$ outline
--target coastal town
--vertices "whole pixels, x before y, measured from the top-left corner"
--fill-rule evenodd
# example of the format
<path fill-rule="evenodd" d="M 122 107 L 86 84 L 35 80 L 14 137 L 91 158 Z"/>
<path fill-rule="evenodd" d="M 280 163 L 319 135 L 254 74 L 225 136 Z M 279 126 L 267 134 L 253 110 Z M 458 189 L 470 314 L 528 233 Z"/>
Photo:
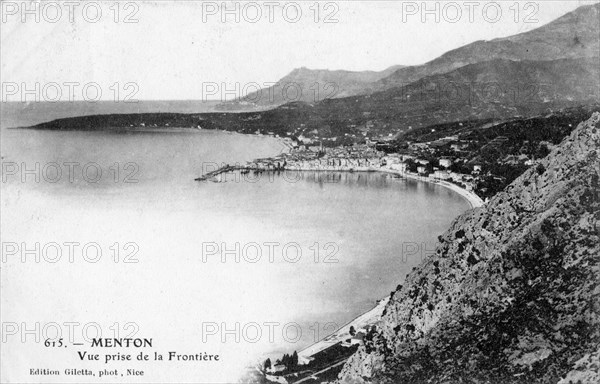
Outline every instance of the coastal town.
<path fill-rule="evenodd" d="M 407 178 L 436 184 L 453 190 L 467 199 L 473 207 L 480 206 L 513 181 L 527 169 L 533 166 L 566 136 L 588 111 L 584 109 L 572 109 L 538 117 L 505 121 L 477 120 L 450 123 L 413 130 L 397 137 L 385 137 L 366 134 L 362 139 L 343 145 L 335 145 L 319 137 L 302 135 L 296 136 L 272 136 L 280 140 L 285 149 L 277 156 L 253 160 L 245 164 L 224 165 L 220 168 L 206 172 L 196 180 L 224 181 L 216 176 L 234 172 L 251 173 L 295 171 L 336 172 L 383 172 L 395 177 Z"/>
<path fill-rule="evenodd" d="M 332 147 L 298 145 L 289 140 L 285 141 L 290 150 L 275 157 L 258 159 L 241 166 L 226 165 L 202 176 L 197 181 L 211 180 L 218 176 L 231 172 L 240 171 L 244 173 L 252 172 L 299 171 L 340 172 L 383 172 L 407 178 L 436 183 L 451 189 L 467 198 L 473 207 L 481 206 L 485 202 L 473 192 L 481 172 L 481 165 L 474 165 L 472 173 L 466 174 L 452 171 L 453 160 L 449 158 L 443 158 L 435 162 L 410 154 L 386 153 L 377 149 L 376 143 L 360 144 L 344 147 Z"/>
<path fill-rule="evenodd" d="M 277 157 L 270 159 L 261 159 L 251 163 L 250 167 L 259 170 L 276 170 L 280 169 L 304 171 L 325 171 L 368 172 L 381 171 L 399 175 L 404 177 L 428 181 L 444 181 L 453 183 L 471 193 L 475 190 L 478 177 L 481 173 L 481 165 L 474 165 L 470 174 L 451 171 L 455 160 L 451 158 L 442 158 L 436 161 L 421 157 L 416 154 L 386 153 L 378 149 L 376 141 L 365 144 L 355 144 L 351 146 L 327 148 L 320 146 L 309 146 L 301 145 L 292 149 L 289 153 L 284 153 Z"/>
<path fill-rule="evenodd" d="M 287 149 L 278 156 L 254 160 L 243 165 L 232 166 L 227 164 L 220 168 L 204 175 L 196 180 L 209 180 L 225 173 L 239 171 L 243 173 L 256 172 L 297 171 L 338 172 L 383 172 L 405 178 L 435 183 L 451 189 L 463 196 L 475 207 L 483 205 L 485 201 L 477 193 L 487 178 L 492 176 L 490 172 L 484 174 L 482 165 L 477 163 L 469 164 L 469 160 L 461 155 L 469 144 L 461 142 L 455 137 L 445 137 L 435 142 L 410 144 L 408 149 L 400 153 L 387 153 L 384 148 L 386 143 L 371 141 L 361 144 L 356 143 L 348 146 L 326 147 L 321 144 L 314 144 L 312 140 L 296 141 L 289 138 L 281 138 L 281 141 Z M 441 143 L 445 143 L 454 153 L 450 156 L 436 157 Z M 526 156 L 524 162 L 529 166 L 533 163 Z"/>
<path fill-rule="evenodd" d="M 245 170 L 258 172 L 287 170 L 292 171 L 349 172 L 383 172 L 417 180 L 434 182 L 453 189 L 467 198 L 473 206 L 479 206 L 483 204 L 483 200 L 476 195 L 474 191 L 481 173 L 481 165 L 474 165 L 471 174 L 462 173 L 451 171 L 455 160 L 448 158 L 442 158 L 437 161 L 431 161 L 413 154 L 386 153 L 377 148 L 377 143 L 370 143 L 339 147 L 331 147 L 299 145 L 293 146 L 289 152 L 285 152 L 276 157 L 256 160 L 245 165 Z"/>
<path fill-rule="evenodd" d="M 370 114 L 364 124 L 342 124 L 336 130 L 328 129 L 330 125 L 323 121 L 310 125 L 305 121 L 302 106 L 288 105 L 265 113 L 271 115 L 214 113 L 210 114 L 119 114 L 87 116 L 60 119 L 37 125 L 30 128 L 48 130 L 91 130 L 102 129 L 132 131 L 222 130 L 234 134 L 250 134 L 278 139 L 283 145 L 284 150 L 274 157 L 253 160 L 246 164 L 224 164 L 200 171 L 196 181 L 223 181 L 221 175 L 236 172 L 243 174 L 280 171 L 357 172 L 385 172 L 392 175 L 435 183 L 454 190 L 467 198 L 475 207 L 490 199 L 544 157 L 570 133 L 578 123 L 600 108 L 600 104 L 549 111 L 532 117 L 519 116 L 508 119 L 496 118 L 459 120 L 426 126 L 398 125 L 396 133 L 390 133 L 390 126 L 378 125 Z M 284 118 L 286 111 L 290 113 L 292 106 L 299 121 L 293 121 Z"/>

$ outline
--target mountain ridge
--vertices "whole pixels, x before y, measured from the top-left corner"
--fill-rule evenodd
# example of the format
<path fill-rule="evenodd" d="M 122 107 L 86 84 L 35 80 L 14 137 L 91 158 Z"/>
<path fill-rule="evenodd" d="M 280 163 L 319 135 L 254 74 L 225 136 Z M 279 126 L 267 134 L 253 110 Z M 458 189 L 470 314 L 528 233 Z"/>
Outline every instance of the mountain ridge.
<path fill-rule="evenodd" d="M 219 109 L 224 110 L 248 107 L 250 105 L 254 108 L 258 108 L 276 105 L 281 105 L 291 101 L 300 101 L 310 103 L 316 103 L 328 98 L 351 96 L 369 89 L 370 85 L 403 67 L 402 65 L 395 65 L 380 71 L 356 71 L 344 70 L 310 69 L 306 67 L 296 68 L 281 79 L 274 85 L 246 95 L 235 101 L 220 104 Z"/>
<path fill-rule="evenodd" d="M 600 56 L 600 3 L 584 5 L 552 21 L 533 30 L 506 37 L 476 41 L 451 50 L 432 60 L 423 64 L 410 66 L 393 66 L 383 71 L 377 72 L 372 71 L 356 72 L 341 70 L 310 70 L 304 67 L 295 69 L 283 78 L 274 86 L 251 94 L 238 100 L 221 104 L 221 110 L 251 110 L 271 108 L 293 101 L 312 104 L 333 99 L 372 94 L 408 85 L 426 77 L 447 73 L 467 65 L 488 61 L 492 58 L 516 61 L 551 61 L 559 59 L 572 59 L 596 57 Z M 283 89 L 288 84 L 294 85 L 299 84 L 303 92 L 300 98 L 293 89 L 285 96 Z M 318 90 L 315 89 L 314 83 L 319 83 Z M 256 102 L 252 100 L 258 98 Z"/>
<path fill-rule="evenodd" d="M 498 59 L 543 61 L 565 58 L 595 57 L 600 54 L 600 2 L 592 5 L 584 5 L 536 29 L 515 35 L 486 41 L 480 40 L 449 51 L 439 57 L 424 64 L 400 69 L 386 78 L 379 81 L 379 89 L 386 89 L 411 83 L 423 77 L 447 72 L 465 65 L 487 60 L 491 57 Z"/>
<path fill-rule="evenodd" d="M 533 116 L 564 107 L 571 102 L 587 103 L 598 99 L 600 87 L 599 58 L 580 58 L 549 61 L 515 61 L 500 59 L 466 65 L 448 73 L 426 77 L 408 85 L 368 95 L 326 100 L 312 107 L 305 107 L 329 125 L 331 132 L 357 134 L 356 130 L 365 130 L 368 124 L 367 137 L 382 137 L 441 122 L 491 118 L 498 119 L 522 116 Z M 323 137 L 328 132 L 321 127 L 317 135 Z M 305 131 L 310 131 L 313 127 L 307 127 Z"/>
<path fill-rule="evenodd" d="M 597 104 L 600 90 L 600 58 L 585 58 L 538 62 L 516 62 L 501 59 L 465 66 L 449 73 L 426 78 L 405 87 L 400 87 L 369 95 L 327 100 L 315 105 L 301 102 L 291 103 L 267 111 L 235 113 L 152 114 L 98 116 L 56 120 L 37 125 L 41 129 L 89 129 L 122 128 L 142 125 L 171 126 L 229 130 L 244 133 L 257 133 L 278 135 L 283 137 L 317 139 L 327 145 L 339 145 L 401 134 L 410 130 L 447 122 L 489 119 L 503 120 L 508 118 L 540 115 L 575 106 Z"/>

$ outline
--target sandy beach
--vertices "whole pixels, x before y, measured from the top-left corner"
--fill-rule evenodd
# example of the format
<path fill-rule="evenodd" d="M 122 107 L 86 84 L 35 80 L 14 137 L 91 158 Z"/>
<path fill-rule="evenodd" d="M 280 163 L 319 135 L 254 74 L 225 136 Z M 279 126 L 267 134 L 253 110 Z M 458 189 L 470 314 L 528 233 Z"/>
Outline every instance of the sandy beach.
<path fill-rule="evenodd" d="M 390 170 L 378 170 L 378 171 L 399 176 L 405 178 L 435 184 L 449 189 L 457 193 L 467 200 L 471 206 L 471 208 L 475 208 L 483 206 L 485 203 L 481 198 L 474 193 L 466 190 L 455 184 L 446 181 L 433 179 L 417 175 Z"/>
<path fill-rule="evenodd" d="M 307 167 L 292 167 L 285 170 L 298 171 L 334 172 L 380 172 L 386 174 L 394 175 L 403 178 L 415 180 L 428 183 L 436 184 L 449 189 L 457 193 L 467 200 L 472 208 L 482 207 L 485 203 L 481 198 L 474 193 L 463 188 L 455 184 L 445 181 L 422 176 L 410 173 L 402 172 L 384 168 L 354 167 L 349 169 L 345 168 L 326 169 Z"/>

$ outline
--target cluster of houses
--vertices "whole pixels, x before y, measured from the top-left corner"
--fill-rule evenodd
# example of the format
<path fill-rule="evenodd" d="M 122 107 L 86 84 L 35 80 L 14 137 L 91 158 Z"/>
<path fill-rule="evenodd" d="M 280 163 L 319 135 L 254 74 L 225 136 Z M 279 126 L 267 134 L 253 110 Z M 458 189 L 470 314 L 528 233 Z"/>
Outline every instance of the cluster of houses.
<path fill-rule="evenodd" d="M 429 160 L 419 158 L 413 155 L 389 154 L 384 159 L 385 163 L 384 168 L 401 173 L 407 174 L 411 174 L 407 162 L 412 161 L 417 165 L 416 169 L 416 173 L 411 173 L 415 176 L 426 177 L 438 180 L 450 181 L 457 184 L 463 184 L 468 191 L 473 191 L 477 181 L 477 176 L 479 176 L 482 170 L 482 165 L 474 165 L 471 174 L 465 174 L 451 171 L 450 169 L 454 163 L 454 160 L 450 158 L 442 158 L 437 161 L 440 166 L 429 168 Z M 429 172 L 432 168 L 433 172 Z"/>
<path fill-rule="evenodd" d="M 438 160 L 439 166 L 431 167 L 428 160 L 409 154 L 401 154 L 395 153 L 389 154 L 376 150 L 373 146 L 356 144 L 352 146 L 328 148 L 317 146 L 313 148 L 298 148 L 274 158 L 259 159 L 249 164 L 247 168 L 266 171 L 275 170 L 345 171 L 390 171 L 396 173 L 448 181 L 464 185 L 468 191 L 473 191 L 477 178 L 481 171 L 481 165 L 474 165 L 472 174 L 465 174 L 449 171 L 454 162 L 452 158 L 442 158 Z M 416 173 L 409 170 L 409 162 L 417 164 Z"/>
<path fill-rule="evenodd" d="M 275 158 L 263 159 L 256 160 L 249 164 L 249 168 L 261 170 L 277 170 L 281 169 L 298 170 L 307 170 L 328 171 L 371 170 L 379 168 L 383 165 L 384 153 L 374 149 L 365 145 L 356 145 L 349 147 L 345 147 L 325 148 L 321 146 L 316 146 L 308 148 L 298 147 L 289 153 L 285 153 Z"/>

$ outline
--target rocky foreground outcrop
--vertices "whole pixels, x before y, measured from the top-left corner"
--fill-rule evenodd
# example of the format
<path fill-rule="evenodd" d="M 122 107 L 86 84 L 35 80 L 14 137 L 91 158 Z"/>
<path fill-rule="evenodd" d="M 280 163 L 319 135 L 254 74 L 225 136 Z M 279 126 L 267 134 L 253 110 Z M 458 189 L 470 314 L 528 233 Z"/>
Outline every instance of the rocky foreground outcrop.
<path fill-rule="evenodd" d="M 469 211 L 457 219 L 439 240 L 436 253 L 408 276 L 404 284 L 395 291 L 376 330 L 369 334 L 366 342 L 346 364 L 339 376 L 339 383 L 571 383 L 599 383 L 600 332 L 600 225 L 599 181 L 600 173 L 600 113 L 595 113 L 591 119 L 579 125 L 568 138 L 543 159 L 496 196 L 484 207 Z"/>

